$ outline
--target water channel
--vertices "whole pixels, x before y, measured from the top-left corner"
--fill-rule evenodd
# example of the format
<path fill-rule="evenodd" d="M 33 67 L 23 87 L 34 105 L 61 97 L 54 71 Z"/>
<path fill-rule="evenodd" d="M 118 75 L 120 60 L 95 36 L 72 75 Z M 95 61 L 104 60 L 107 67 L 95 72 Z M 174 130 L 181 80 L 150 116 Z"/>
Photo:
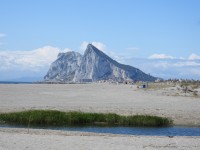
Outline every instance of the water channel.
<path fill-rule="evenodd" d="M 134 135 L 138 135 L 157 136 L 200 136 L 200 127 L 189 127 L 181 126 L 167 127 L 155 128 L 131 127 L 95 127 L 85 126 L 83 127 L 33 127 L 31 128 L 48 129 L 54 130 L 69 131 L 74 131 L 87 132 L 102 133 L 119 134 Z M 16 127 L 19 128 L 26 128 L 28 127 L 20 126 L 2 125 L 0 125 L 1 128 L 9 127 L 10 128 Z"/>

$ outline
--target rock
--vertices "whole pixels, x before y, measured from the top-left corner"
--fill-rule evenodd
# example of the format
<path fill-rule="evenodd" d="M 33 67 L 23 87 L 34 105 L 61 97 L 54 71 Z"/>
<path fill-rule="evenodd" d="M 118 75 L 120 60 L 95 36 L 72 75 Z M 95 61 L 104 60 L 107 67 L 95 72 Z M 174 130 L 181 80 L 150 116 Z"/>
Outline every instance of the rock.
<path fill-rule="evenodd" d="M 194 92 L 194 91 L 191 86 L 188 86 L 187 88 L 188 92 Z"/>
<path fill-rule="evenodd" d="M 121 64 L 111 58 L 98 49 L 89 43 L 88 45 L 83 56 L 80 54 L 75 52 L 71 52 L 63 53 L 59 54 L 57 60 L 53 62 L 47 74 L 44 78 L 47 81 L 53 81 L 74 82 L 93 82 L 103 80 L 109 80 L 117 82 L 122 82 L 127 80 L 144 81 L 155 81 L 157 78 L 154 77 L 146 74 L 140 70 L 131 66 L 127 65 Z"/>
<path fill-rule="evenodd" d="M 81 54 L 80 54 L 76 52 L 69 52 L 65 53 L 59 53 L 56 61 L 54 61 L 51 65 L 49 70 L 44 78 L 45 80 L 52 81 L 72 81 L 74 78 L 75 73 L 78 69 L 79 68 L 82 61 L 81 62 L 82 57 Z"/>

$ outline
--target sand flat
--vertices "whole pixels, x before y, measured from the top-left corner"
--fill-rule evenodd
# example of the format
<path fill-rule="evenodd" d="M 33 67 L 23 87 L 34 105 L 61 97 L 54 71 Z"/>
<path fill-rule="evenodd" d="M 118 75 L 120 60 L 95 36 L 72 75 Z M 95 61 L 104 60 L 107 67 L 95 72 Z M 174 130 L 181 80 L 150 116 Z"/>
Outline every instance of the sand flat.
<path fill-rule="evenodd" d="M 113 112 L 126 115 L 137 114 L 149 114 L 168 117 L 173 119 L 176 125 L 185 125 L 200 126 L 200 99 L 196 98 L 180 96 L 172 96 L 160 95 L 160 88 L 159 92 L 155 90 L 151 91 L 139 90 L 133 86 L 127 85 L 99 84 L 0 84 L 0 112 L 9 112 L 33 109 L 53 109 L 65 111 L 71 111 L 71 110 L 91 112 Z M 86 150 L 91 149 L 98 150 L 102 149 L 107 150 L 135 149 L 140 150 L 155 150 L 159 149 L 170 150 L 180 149 L 185 150 L 200 150 L 200 137 L 183 137 L 151 136 L 139 136 L 119 135 L 107 134 L 85 133 L 79 132 L 59 131 L 35 129 L 30 129 L 29 134 L 27 129 L 7 128 L 0 128 L 0 150 L 30 150 L 34 149 L 53 150 Z"/>
<path fill-rule="evenodd" d="M 176 125 L 183 125 L 200 126 L 200 99 L 196 98 L 180 96 L 172 96 L 160 95 L 156 93 L 158 91 L 151 91 L 137 90 L 134 86 L 126 85 L 100 84 L 0 84 L 0 112 L 8 112 L 25 110 L 34 109 L 53 109 L 65 111 L 71 111 L 100 112 L 112 112 L 125 115 L 138 114 L 145 114 L 163 116 L 168 117 L 173 119 Z"/>

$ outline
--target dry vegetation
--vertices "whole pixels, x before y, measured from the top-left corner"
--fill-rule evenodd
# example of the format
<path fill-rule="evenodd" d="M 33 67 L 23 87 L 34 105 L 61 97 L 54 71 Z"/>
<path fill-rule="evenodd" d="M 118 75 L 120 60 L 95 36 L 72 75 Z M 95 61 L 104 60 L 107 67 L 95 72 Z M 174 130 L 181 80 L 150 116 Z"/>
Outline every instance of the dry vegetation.
<path fill-rule="evenodd" d="M 152 83 L 154 82 L 146 83 L 140 82 L 136 84 L 138 88 L 139 87 L 142 85 L 144 85 L 148 88 L 144 88 L 145 91 L 161 91 L 162 89 L 162 95 L 173 96 L 184 96 L 195 97 L 199 98 L 200 96 L 200 81 L 190 80 L 165 80 L 167 81 L 163 81 Z"/>

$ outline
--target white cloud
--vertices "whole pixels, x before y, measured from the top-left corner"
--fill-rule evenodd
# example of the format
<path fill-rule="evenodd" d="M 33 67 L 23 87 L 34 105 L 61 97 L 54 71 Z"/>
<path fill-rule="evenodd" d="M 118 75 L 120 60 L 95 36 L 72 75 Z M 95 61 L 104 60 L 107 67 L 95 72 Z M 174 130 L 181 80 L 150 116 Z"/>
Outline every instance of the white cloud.
<path fill-rule="evenodd" d="M 165 70 L 171 66 L 171 63 L 170 63 L 166 61 L 160 61 L 158 62 L 153 64 L 153 67 L 163 70 Z"/>
<path fill-rule="evenodd" d="M 169 55 L 163 54 L 154 54 L 148 57 L 150 59 L 175 59 L 175 57 Z"/>
<path fill-rule="evenodd" d="M 65 52 L 65 53 L 67 52 L 74 51 L 68 48 L 66 48 L 61 52 Z"/>
<path fill-rule="evenodd" d="M 147 73 L 149 73 L 154 76 L 160 77 L 165 79 L 172 78 L 198 79 L 199 81 L 200 77 L 200 60 L 193 60 L 191 61 L 187 59 L 147 59 L 133 58 L 131 59 L 126 61 L 126 64 L 128 64 L 138 68 Z"/>
<path fill-rule="evenodd" d="M 3 33 L 0 33 L 0 38 L 3 37 L 5 37 L 7 35 Z"/>
<path fill-rule="evenodd" d="M 85 41 L 81 43 L 80 49 L 83 53 L 85 51 L 87 46 L 87 45 L 90 43 Z"/>
<path fill-rule="evenodd" d="M 199 62 L 191 61 L 180 61 L 175 63 L 174 62 L 173 66 L 182 67 L 195 67 L 200 66 L 200 63 Z"/>
<path fill-rule="evenodd" d="M 187 58 L 190 60 L 200 60 L 200 55 L 197 55 L 193 53 L 194 54 L 192 54 Z"/>
<path fill-rule="evenodd" d="M 98 48 L 100 50 L 106 53 L 106 50 L 105 52 L 106 47 L 103 43 L 99 42 L 91 42 L 91 44 Z M 88 47 L 86 46 L 90 43 L 85 41 L 83 42 L 82 43 L 80 47 L 80 49 L 83 53 L 86 49 Z"/>
<path fill-rule="evenodd" d="M 200 56 L 195 54 L 191 54 L 187 59 L 181 58 L 177 58 L 164 54 L 155 54 L 151 55 L 148 59 L 142 59 L 132 58 L 129 53 L 117 53 L 114 51 L 107 50 L 105 45 L 100 42 L 92 42 L 92 44 L 120 63 L 128 64 L 138 68 L 145 72 L 155 76 L 166 78 L 192 78 L 199 79 L 200 71 L 199 73 L 200 67 Z M 67 48 L 61 50 L 58 48 L 50 46 L 44 46 L 44 47 L 36 49 L 29 51 L 0 51 L 0 79 L 7 78 L 8 74 L 11 79 L 17 76 L 19 77 L 25 75 L 30 76 L 34 74 L 34 73 L 41 76 L 45 75 L 51 63 L 56 60 L 58 53 L 72 51 L 71 49 Z M 85 50 L 89 42 L 83 42 L 81 45 L 81 50 Z"/>
<path fill-rule="evenodd" d="M 108 55 L 113 59 L 121 63 L 124 63 L 126 59 L 126 57 L 122 55 L 116 53 L 112 51 L 108 51 L 106 54 Z"/>
<path fill-rule="evenodd" d="M 99 42 L 92 42 L 92 46 L 93 45 L 99 49 L 99 50 L 104 51 L 105 51 L 106 47 L 103 43 Z"/>
<path fill-rule="evenodd" d="M 125 59 L 129 57 L 122 54 L 114 53 L 116 52 L 112 51 L 106 49 L 106 45 L 100 42 L 92 42 L 91 44 L 98 48 L 98 49 L 102 51 L 107 55 L 113 59 L 121 63 L 124 63 Z M 86 49 L 88 47 L 86 46 L 90 43 L 85 41 L 83 42 L 82 43 L 80 47 L 80 48 L 83 53 Z"/>
<path fill-rule="evenodd" d="M 64 51 L 62 51 L 58 48 L 50 46 L 44 46 L 44 47 L 29 51 L 1 51 L 0 54 L 0 61 L 1 65 L 0 70 L 10 70 L 18 68 L 20 70 L 27 70 L 38 71 L 42 68 L 46 67 L 48 68 L 51 63 L 56 59 L 59 52 L 65 52 L 70 50 L 68 49 L 64 49 Z"/>

